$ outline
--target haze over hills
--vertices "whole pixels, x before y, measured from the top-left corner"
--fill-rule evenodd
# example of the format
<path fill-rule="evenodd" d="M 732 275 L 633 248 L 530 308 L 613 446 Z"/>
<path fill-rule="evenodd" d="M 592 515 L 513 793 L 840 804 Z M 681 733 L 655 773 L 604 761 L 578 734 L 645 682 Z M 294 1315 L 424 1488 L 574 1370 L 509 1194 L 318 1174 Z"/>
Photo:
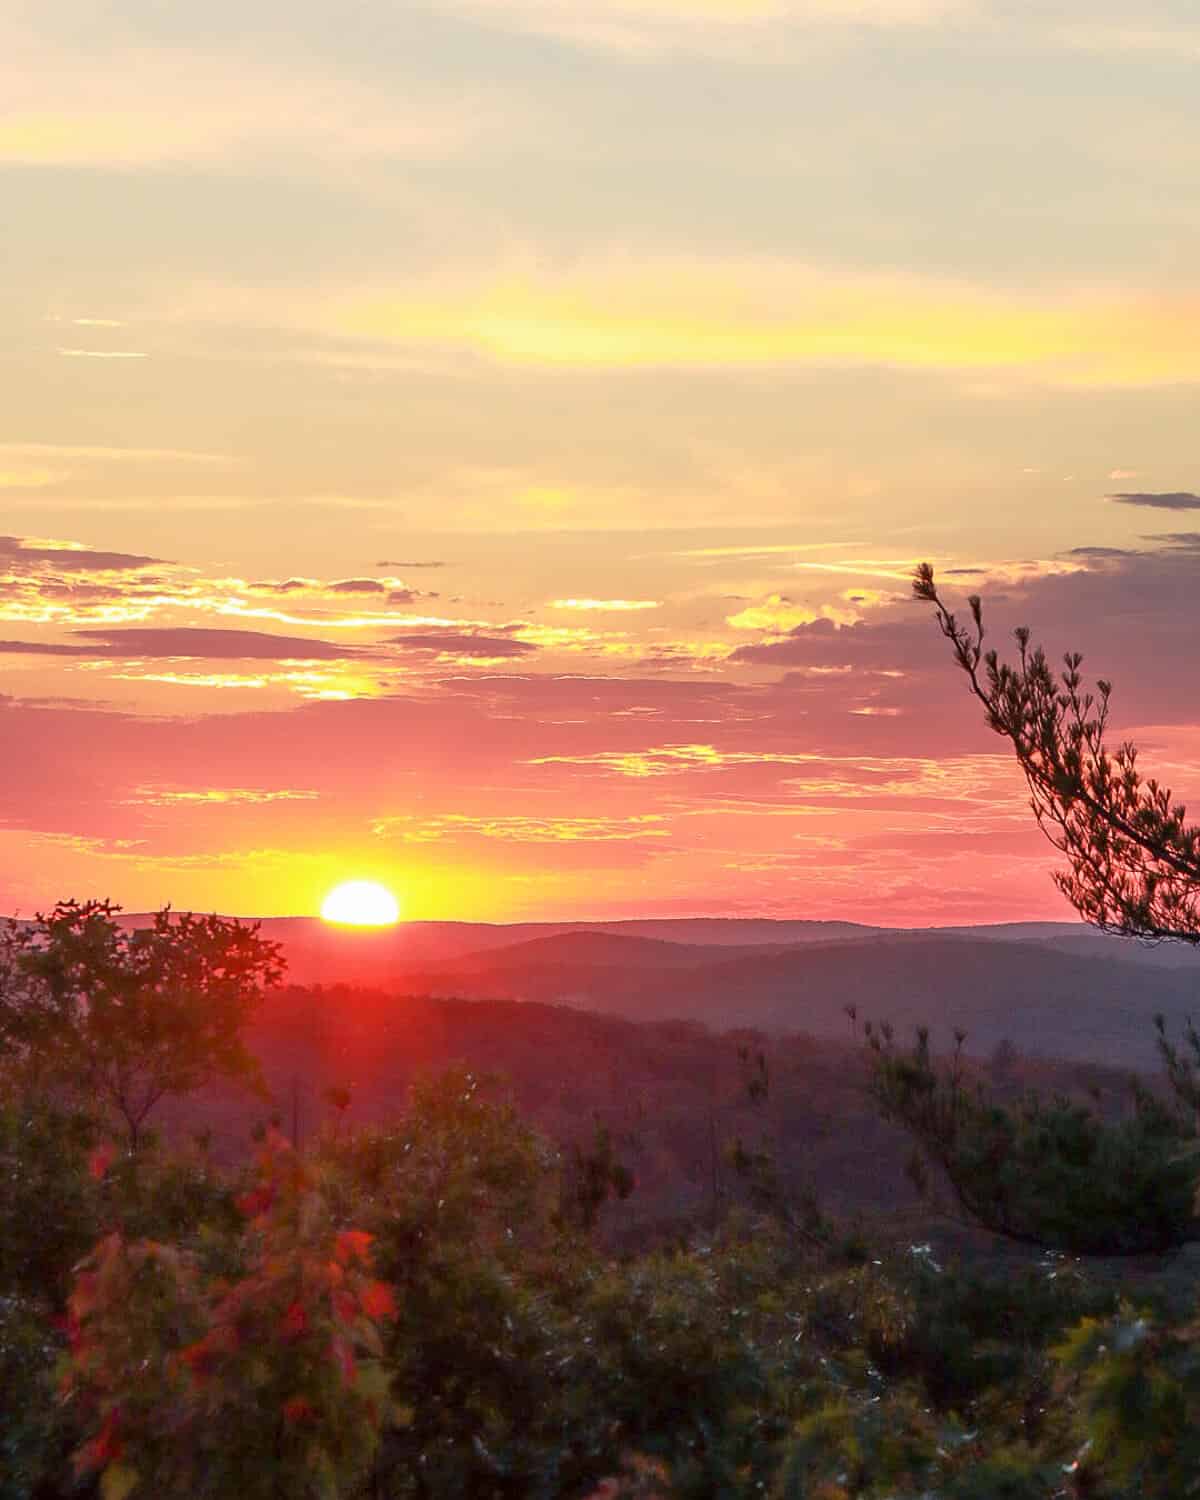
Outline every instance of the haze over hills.
<path fill-rule="evenodd" d="M 954 1027 L 966 1030 L 968 1052 L 985 1058 L 1004 1040 L 1030 1055 L 1148 1068 L 1157 1065 L 1153 1018 L 1160 1011 L 1176 1033 L 1200 1001 L 1200 956 L 1184 945 L 1149 947 L 1074 923 L 1034 923 L 899 930 L 842 922 L 704 918 L 498 925 L 463 922 L 419 922 L 382 929 L 341 928 L 311 918 L 267 918 L 261 923 L 264 934 L 282 943 L 296 985 L 366 985 L 398 997 L 417 995 L 540 1002 L 640 1021 L 692 1020 L 718 1031 L 748 1026 L 776 1036 L 797 1033 L 843 1041 L 851 1030 L 846 1007 L 856 1007 L 859 1019 L 890 1020 L 902 1036 L 921 1023 L 930 1025 L 936 1045 L 949 1045 Z"/>

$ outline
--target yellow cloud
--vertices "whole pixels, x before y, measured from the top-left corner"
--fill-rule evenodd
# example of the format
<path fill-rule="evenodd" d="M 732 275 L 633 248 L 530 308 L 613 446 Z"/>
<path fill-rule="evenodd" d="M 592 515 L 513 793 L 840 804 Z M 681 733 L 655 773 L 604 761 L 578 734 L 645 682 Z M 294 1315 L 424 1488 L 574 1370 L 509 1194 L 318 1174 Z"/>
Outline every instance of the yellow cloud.
<path fill-rule="evenodd" d="M 819 617 L 817 612 L 806 607 L 797 605 L 782 595 L 773 594 L 760 604 L 750 606 L 726 618 L 726 623 L 736 629 L 761 630 L 783 633 L 800 625 L 812 623 Z"/>
<path fill-rule="evenodd" d="M 171 806 L 182 805 L 215 806 L 229 804 L 239 805 L 271 803 L 281 801 L 317 800 L 320 794 L 314 790 L 295 790 L 289 789 L 271 790 L 251 788 L 212 788 L 200 790 L 176 790 L 147 786 L 137 788 L 134 796 L 123 800 L 125 805 Z"/>
<path fill-rule="evenodd" d="M 639 258 L 598 259 L 564 272 L 531 266 L 485 279 L 434 283 L 401 296 L 346 296 L 317 315 L 335 331 L 369 338 L 466 346 L 499 360 L 556 365 L 631 367 L 789 364 L 886 365 L 919 369 L 1008 370 L 1063 386 L 1139 385 L 1200 380 L 1200 351 L 1192 334 L 1200 311 L 1200 296 L 1159 295 L 1112 287 L 1070 287 L 1043 294 L 1022 293 L 912 275 L 832 272 L 776 260 L 731 262 Z"/>
<path fill-rule="evenodd" d="M 637 779 L 641 779 L 698 770 L 705 771 L 721 770 L 728 766 L 750 764 L 801 765 L 816 759 L 812 754 L 745 751 L 722 751 L 709 744 L 694 743 L 653 747 L 633 752 L 599 752 L 576 755 L 559 755 L 536 758 L 526 762 L 531 765 L 564 764 L 595 767 L 603 771 Z"/>
<path fill-rule="evenodd" d="M 734 629 L 759 630 L 782 635 L 799 626 L 812 623 L 819 619 L 827 619 L 840 624 L 852 624 L 860 618 L 858 611 L 851 607 L 824 605 L 816 609 L 797 604 L 784 595 L 772 594 L 763 601 L 726 618 L 726 623 Z"/>
<path fill-rule="evenodd" d="M 107 673 L 113 680 L 153 683 L 171 686 L 225 690 L 256 690 L 275 688 L 290 692 L 304 699 L 320 701 L 345 701 L 379 696 L 385 689 L 381 677 L 347 671 L 325 670 L 296 670 L 253 673 L 225 672 L 201 672 L 193 673 L 163 670 Z M 107 663 L 94 663 L 87 666 L 104 667 Z"/>
<path fill-rule="evenodd" d="M 56 484 L 68 477 L 66 471 L 34 466 L 18 466 L 8 469 L 0 469 L 0 489 L 42 488 Z"/>

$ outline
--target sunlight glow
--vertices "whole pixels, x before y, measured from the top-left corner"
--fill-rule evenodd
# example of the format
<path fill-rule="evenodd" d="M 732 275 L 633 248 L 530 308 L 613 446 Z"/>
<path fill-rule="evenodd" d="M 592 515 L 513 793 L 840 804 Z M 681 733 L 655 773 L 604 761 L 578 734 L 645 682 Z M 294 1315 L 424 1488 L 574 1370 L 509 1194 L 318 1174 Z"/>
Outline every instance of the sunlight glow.
<path fill-rule="evenodd" d="M 400 908 L 395 896 L 381 884 L 368 881 L 349 881 L 338 886 L 328 894 L 322 906 L 321 914 L 324 921 L 344 925 L 379 927 L 393 925 L 400 919 Z"/>

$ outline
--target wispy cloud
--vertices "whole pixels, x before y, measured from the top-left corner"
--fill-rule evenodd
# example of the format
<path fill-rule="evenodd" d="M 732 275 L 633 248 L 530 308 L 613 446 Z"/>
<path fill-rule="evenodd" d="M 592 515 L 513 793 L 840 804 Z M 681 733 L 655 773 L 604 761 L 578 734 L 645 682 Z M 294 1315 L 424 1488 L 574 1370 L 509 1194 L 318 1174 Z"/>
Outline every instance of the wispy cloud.
<path fill-rule="evenodd" d="M 640 841 L 667 837 L 669 830 L 663 814 L 645 813 L 622 817 L 509 815 L 481 816 L 447 813 L 438 816 L 417 818 L 409 815 L 381 820 L 372 825 L 375 834 L 397 836 L 404 842 L 431 843 L 474 836 L 506 842 L 540 844 Z"/>
<path fill-rule="evenodd" d="M 59 347 L 57 353 L 63 357 L 105 360 L 139 360 L 147 358 L 148 354 L 144 351 Z"/>
<path fill-rule="evenodd" d="M 449 659 L 482 658 L 493 661 L 530 655 L 538 649 L 536 644 L 506 636 L 490 635 L 484 632 L 472 633 L 450 630 L 432 632 L 415 631 L 387 638 L 386 643 L 405 652 L 426 653 Z"/>
<path fill-rule="evenodd" d="M 1052 294 L 1027 293 L 926 276 L 836 271 L 780 260 L 669 259 L 646 257 L 593 259 L 564 270 L 534 263 L 518 264 L 489 278 L 441 278 L 410 294 L 348 294 L 310 312 L 333 332 L 384 341 L 466 347 L 495 359 L 527 364 L 628 368 L 784 365 L 887 366 L 919 370 L 998 371 L 1059 387 L 1135 386 L 1200 380 L 1200 355 L 1178 332 L 1194 316 L 1190 297 L 1144 296 L 1126 287 L 1058 289 Z"/>
<path fill-rule="evenodd" d="M 723 750 L 711 744 L 696 743 L 657 746 L 635 751 L 598 751 L 575 755 L 560 755 L 535 758 L 527 762 L 532 765 L 569 765 L 592 768 L 605 773 L 636 779 L 666 776 L 699 771 L 706 772 L 747 765 L 801 765 L 811 759 L 811 755 L 760 751 Z"/>
<path fill-rule="evenodd" d="M 457 153 L 469 142 L 500 126 L 502 117 L 487 89 L 445 91 L 413 77 L 398 91 L 336 72 L 317 61 L 289 66 L 256 58 L 252 48 L 207 49 L 147 43 L 75 48 L 39 36 L 11 22 L 0 26 L 0 50 L 6 58 L 5 114 L 0 123 L 0 161 L 46 166 L 79 166 L 129 170 L 186 165 L 242 170 L 250 158 L 304 158 L 319 163 L 391 157 L 436 159 Z M 79 326 L 109 326 L 109 320 L 91 320 Z"/>
<path fill-rule="evenodd" d="M 969 15 L 977 7 L 969 0 L 440 0 L 441 7 L 476 17 L 504 29 L 532 33 L 579 46 L 639 58 L 679 49 L 739 55 L 762 64 L 774 60 L 769 46 L 783 35 L 799 44 L 829 31 L 923 27 Z"/>
<path fill-rule="evenodd" d="M 637 612 L 660 608 L 661 601 L 645 600 L 575 598 L 562 598 L 549 601 L 547 607 L 560 610 L 569 610 L 589 612 Z"/>
<path fill-rule="evenodd" d="M 1117 503 L 1132 506 L 1176 511 L 1200 509 L 1200 496 L 1192 492 L 1181 492 L 1128 492 L 1111 494 L 1107 498 Z"/>
<path fill-rule="evenodd" d="M 316 639 L 292 637 L 242 630 L 187 627 L 131 627 L 108 630 L 86 629 L 74 633 L 94 656 L 142 658 L 308 661 L 345 659 L 361 654 L 355 647 Z"/>
<path fill-rule="evenodd" d="M 0 442 L 0 463 L 8 458 L 46 460 L 64 463 L 88 461 L 121 464 L 152 464 L 229 466 L 242 462 L 237 456 L 228 453 L 208 452 L 174 448 L 132 447 L 68 443 L 23 442 Z"/>
<path fill-rule="evenodd" d="M 123 800 L 125 805 L 161 807 L 185 806 L 212 807 L 263 805 L 279 802 L 310 801 L 317 800 L 320 795 L 319 791 L 303 789 L 231 788 L 175 789 L 153 786 L 139 786 L 131 796 Z"/>
<path fill-rule="evenodd" d="M 52 567 L 72 572 L 141 570 L 163 561 L 150 556 L 92 549 L 77 543 L 7 536 L 0 538 L 0 569 L 23 572 Z"/>

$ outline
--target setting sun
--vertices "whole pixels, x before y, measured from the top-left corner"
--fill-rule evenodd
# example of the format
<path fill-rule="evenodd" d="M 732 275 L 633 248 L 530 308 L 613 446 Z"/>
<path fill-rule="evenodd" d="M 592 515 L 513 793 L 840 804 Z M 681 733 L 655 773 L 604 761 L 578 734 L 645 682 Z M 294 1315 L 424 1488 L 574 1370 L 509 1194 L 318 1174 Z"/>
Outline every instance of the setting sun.
<path fill-rule="evenodd" d="M 374 927 L 393 925 L 399 920 L 400 910 L 396 897 L 385 886 L 369 881 L 349 881 L 338 886 L 328 894 L 322 906 L 321 916 L 326 921 L 336 924 Z"/>

